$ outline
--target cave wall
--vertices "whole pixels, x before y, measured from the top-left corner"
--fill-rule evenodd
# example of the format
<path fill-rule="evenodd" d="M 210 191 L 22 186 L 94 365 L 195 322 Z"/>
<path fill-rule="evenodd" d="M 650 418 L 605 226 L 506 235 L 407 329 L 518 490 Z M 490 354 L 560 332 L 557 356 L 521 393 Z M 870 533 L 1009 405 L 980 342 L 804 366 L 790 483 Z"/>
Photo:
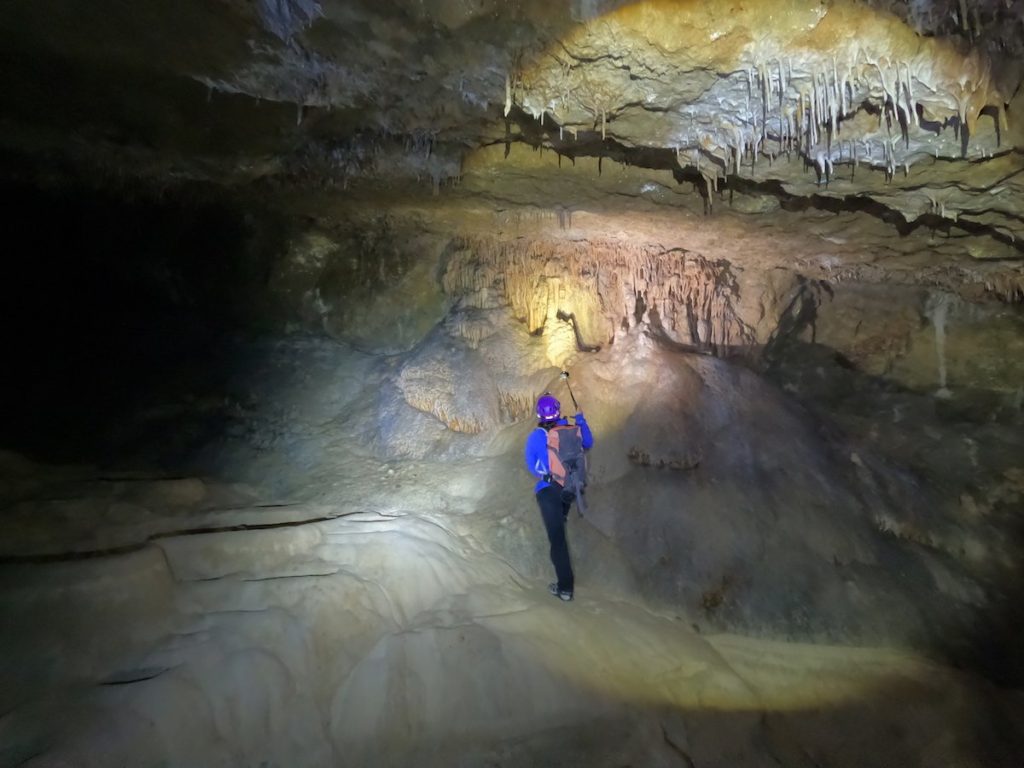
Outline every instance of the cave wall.
<path fill-rule="evenodd" d="M 210 187 L 182 187 L 162 195 L 140 188 L 131 196 L 86 186 L 36 188 L 20 183 L 5 186 L 4 219 L 33 250 L 10 259 L 13 271 L 3 286 L 10 319 L 3 329 L 14 376 L 4 382 L 12 400 L 21 404 L 4 426 L 10 445 L 43 450 L 45 425 L 63 421 L 72 426 L 65 447 L 88 443 L 111 415 L 153 404 L 160 389 L 201 389 L 199 369 L 219 357 L 223 377 L 231 366 L 222 352 L 231 339 L 320 334 L 368 351 L 393 354 L 414 349 L 439 332 L 468 343 L 467 355 L 496 332 L 490 313 L 507 310 L 537 342 L 546 363 L 559 368 L 583 349 L 608 347 L 638 328 L 682 349 L 743 358 L 752 366 L 786 371 L 788 385 L 832 403 L 852 386 L 841 371 L 910 391 L 939 395 L 947 409 L 975 421 L 993 417 L 1019 419 L 1021 408 L 1021 314 L 1019 305 L 970 290 L 958 295 L 944 286 L 875 280 L 782 267 L 777 260 L 751 261 L 739 250 L 733 259 L 698 229 L 623 239 L 606 233 L 587 233 L 567 210 L 539 218 L 521 217 L 489 234 L 470 218 L 459 226 L 460 206 L 435 212 L 397 207 L 347 207 L 298 218 L 295 199 L 249 196 Z M 437 390 L 438 375 L 455 394 L 458 364 L 425 350 L 401 380 L 404 396 L 422 410 L 475 431 L 525 412 L 536 383 L 517 368 L 516 357 L 534 355 L 511 341 L 490 363 L 506 383 L 487 412 L 472 416 L 420 392 Z M 821 359 L 835 375 L 813 374 Z"/>
<path fill-rule="evenodd" d="M 847 367 L 913 391 L 975 396 L 994 410 L 1017 411 L 1022 374 L 1016 351 L 1020 347 L 1022 315 L 1018 304 L 969 291 L 962 295 L 906 277 L 903 281 L 866 280 L 837 275 L 831 280 L 772 263 L 747 263 L 741 253 L 733 260 L 708 255 L 683 232 L 647 241 L 565 233 L 565 227 L 518 225 L 514 237 L 483 236 L 469 226 L 463 235 L 400 212 L 370 220 L 357 213 L 336 231 L 318 229 L 294 242 L 275 264 L 274 299 L 292 324 L 384 351 L 413 347 L 452 307 L 458 307 L 465 337 L 480 333 L 469 319 L 473 311 L 508 307 L 527 333 L 545 336 L 552 366 L 588 347 L 600 348 L 639 326 L 679 347 L 725 356 L 742 355 L 755 364 L 779 355 L 784 346 L 795 343 L 827 347 Z"/>

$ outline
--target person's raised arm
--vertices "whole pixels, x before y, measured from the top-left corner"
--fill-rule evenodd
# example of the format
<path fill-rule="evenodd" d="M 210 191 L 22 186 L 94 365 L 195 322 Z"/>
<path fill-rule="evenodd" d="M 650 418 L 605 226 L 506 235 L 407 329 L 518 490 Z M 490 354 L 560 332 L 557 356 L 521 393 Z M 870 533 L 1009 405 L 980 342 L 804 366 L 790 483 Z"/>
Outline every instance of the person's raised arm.
<path fill-rule="evenodd" d="M 594 440 L 592 432 L 583 413 L 581 412 L 575 415 L 574 419 L 576 425 L 580 428 L 582 445 L 584 450 L 588 450 L 593 446 Z"/>

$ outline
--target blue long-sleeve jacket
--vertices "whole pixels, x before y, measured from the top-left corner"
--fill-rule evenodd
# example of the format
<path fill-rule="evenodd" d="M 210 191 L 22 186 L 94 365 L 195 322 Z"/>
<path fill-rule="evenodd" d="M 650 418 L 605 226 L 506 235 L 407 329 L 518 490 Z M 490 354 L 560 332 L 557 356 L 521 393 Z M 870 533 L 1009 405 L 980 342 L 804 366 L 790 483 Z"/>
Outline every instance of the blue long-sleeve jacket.
<path fill-rule="evenodd" d="M 551 484 L 543 481 L 543 476 L 550 473 L 547 440 L 547 431 L 541 427 L 537 427 L 529 436 L 525 444 L 524 457 L 527 470 L 538 479 L 534 491 L 535 493 Z M 582 414 L 576 414 L 575 419 L 575 424 L 580 427 L 583 449 L 588 450 L 593 446 L 594 438 L 590 428 Z M 569 425 L 568 418 L 563 418 L 556 422 L 560 425 Z"/>

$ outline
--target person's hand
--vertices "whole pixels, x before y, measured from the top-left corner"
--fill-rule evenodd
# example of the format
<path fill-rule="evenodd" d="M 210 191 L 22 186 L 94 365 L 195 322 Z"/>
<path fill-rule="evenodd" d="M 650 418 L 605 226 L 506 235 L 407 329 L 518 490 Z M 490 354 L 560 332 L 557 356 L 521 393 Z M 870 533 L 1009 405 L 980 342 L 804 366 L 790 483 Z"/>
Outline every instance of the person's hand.
<path fill-rule="evenodd" d="M 586 421 L 584 414 L 581 411 L 574 415 L 574 420 L 578 423 L 585 423 Z"/>

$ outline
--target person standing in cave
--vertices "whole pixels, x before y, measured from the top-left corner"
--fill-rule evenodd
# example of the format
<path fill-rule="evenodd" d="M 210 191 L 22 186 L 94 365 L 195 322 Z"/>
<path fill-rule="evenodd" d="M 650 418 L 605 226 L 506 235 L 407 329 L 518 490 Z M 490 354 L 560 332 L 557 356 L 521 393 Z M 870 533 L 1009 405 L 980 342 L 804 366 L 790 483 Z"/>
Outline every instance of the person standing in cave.
<path fill-rule="evenodd" d="M 562 417 L 559 401 L 548 392 L 538 399 L 536 407 L 538 426 L 528 437 L 525 446 L 525 461 L 527 470 L 537 478 L 534 490 L 550 546 L 550 558 L 554 567 L 557 580 L 549 585 L 549 592 L 564 601 L 572 601 L 574 593 L 574 578 L 566 535 L 568 514 L 575 495 L 564 488 L 566 470 L 559 458 L 559 440 L 566 430 L 573 433 L 567 440 L 576 438 L 584 451 L 588 451 L 594 442 L 592 433 L 583 414 L 579 412 L 574 415 L 574 425 L 569 425 L 568 419 Z"/>

